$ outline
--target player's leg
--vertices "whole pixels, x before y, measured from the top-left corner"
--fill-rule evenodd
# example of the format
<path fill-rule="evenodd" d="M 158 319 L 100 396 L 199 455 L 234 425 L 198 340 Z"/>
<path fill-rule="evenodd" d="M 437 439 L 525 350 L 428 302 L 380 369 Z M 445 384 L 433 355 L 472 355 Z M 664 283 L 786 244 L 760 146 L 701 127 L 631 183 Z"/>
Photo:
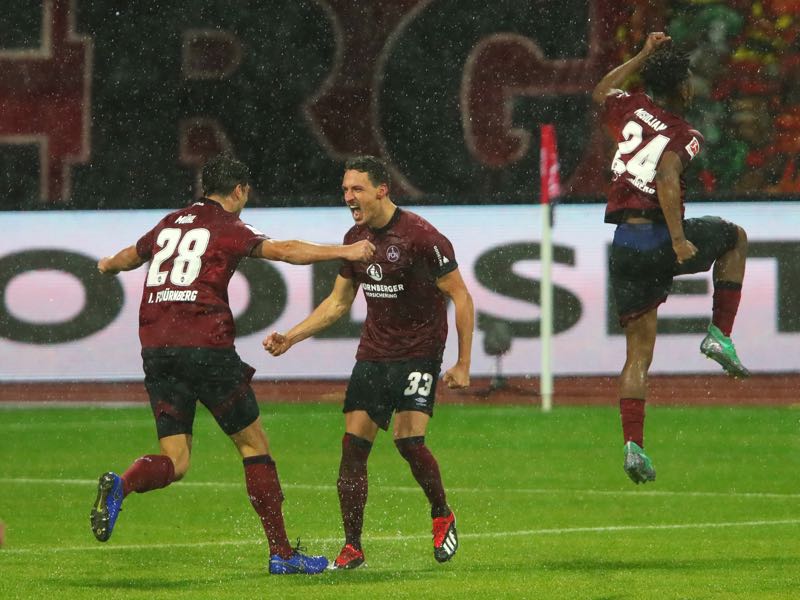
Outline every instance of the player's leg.
<path fill-rule="evenodd" d="M 97 541 L 107 541 L 111 535 L 122 507 L 123 500 L 132 492 L 142 493 L 163 488 L 184 475 L 188 467 L 191 437 L 183 434 L 168 437 L 166 444 L 160 439 L 161 454 L 145 455 L 135 460 L 124 472 L 121 476 L 113 472 L 106 472 L 98 479 L 97 494 L 90 516 L 91 527 Z M 183 457 L 180 473 L 176 468 L 173 457 Z"/>
<path fill-rule="evenodd" d="M 619 321 L 626 335 L 626 360 L 619 380 L 620 411 L 625 443 L 625 472 L 636 483 L 654 480 L 655 476 L 651 461 L 642 451 L 648 373 L 655 345 L 658 306 L 666 300 L 670 290 L 677 259 L 672 249 L 669 232 L 665 224 L 648 223 L 644 224 L 622 224 L 617 228 L 609 255 L 609 273 Z"/>
<path fill-rule="evenodd" d="M 390 378 L 395 399 L 396 409 L 393 432 L 395 444 L 402 457 L 406 460 L 415 479 L 430 502 L 435 559 L 440 562 L 445 562 L 453 557 L 458 547 L 455 516 L 448 505 L 438 462 L 425 443 L 426 430 L 434 408 L 437 384 L 442 362 L 435 360 L 414 359 L 394 364 Z"/>
<path fill-rule="evenodd" d="M 619 381 L 620 412 L 625 443 L 625 454 L 624 469 L 627 475 L 637 484 L 655 480 L 655 470 L 650 459 L 643 451 L 643 439 L 648 370 L 652 361 L 657 329 L 657 307 L 628 322 L 624 328 L 626 337 L 626 360 Z"/>
<path fill-rule="evenodd" d="M 714 287 L 712 321 L 708 334 L 701 344 L 701 351 L 721 364 L 730 375 L 742 378 L 748 377 L 750 373 L 742 364 L 737 354 L 731 338 L 733 326 L 740 302 L 748 246 L 746 232 L 738 226 L 735 246 L 715 261 L 713 271 Z"/>
<path fill-rule="evenodd" d="M 447 503 L 445 490 L 443 485 L 438 462 L 425 443 L 425 435 L 430 415 L 417 411 L 403 411 L 395 413 L 394 434 L 395 444 L 400 454 L 408 463 L 413 476 L 424 492 L 431 506 L 432 530 L 435 559 L 439 562 L 445 562 L 451 559 L 457 551 L 458 541 L 455 516 Z"/>
<path fill-rule="evenodd" d="M 364 513 L 368 495 L 368 475 L 367 464 L 369 455 L 379 427 L 365 410 L 353 410 L 345 414 L 345 433 L 342 439 L 340 464 L 337 482 L 337 489 L 345 539 L 344 546 L 332 565 L 335 569 L 351 569 L 362 565 L 365 559 L 361 541 Z"/>
<path fill-rule="evenodd" d="M 236 433 L 229 435 L 242 457 L 247 491 L 249 499 L 261 522 L 269 544 L 270 555 L 286 559 L 290 558 L 293 552 L 286 533 L 282 510 L 283 495 L 275 463 L 271 456 L 266 436 L 263 429 L 260 416 L 248 426 Z"/>
<path fill-rule="evenodd" d="M 282 510 L 283 495 L 275 463 L 271 456 L 268 441 L 259 416 L 255 421 L 240 431 L 230 435 L 243 460 L 248 497 L 262 524 L 270 547 L 270 556 L 269 569 L 271 574 L 314 574 L 323 572 L 329 563 L 324 556 L 308 556 L 291 547 L 286 533 Z"/>
<path fill-rule="evenodd" d="M 336 569 L 351 569 L 361 566 L 365 559 L 361 538 L 363 527 L 364 513 L 368 495 L 368 476 L 367 465 L 370 452 L 379 428 L 387 429 L 391 418 L 391 408 L 383 404 L 386 374 L 386 365 L 365 361 L 357 361 L 348 384 L 344 402 L 345 430 L 341 445 L 341 456 L 337 482 L 337 489 L 345 539 L 343 547 L 331 566 Z"/>
<path fill-rule="evenodd" d="M 145 455 L 137 459 L 120 475 L 110 471 L 101 475 L 98 481 L 97 494 L 90 515 L 90 522 L 93 533 L 98 541 L 107 541 L 113 532 L 124 498 L 133 492 L 142 493 L 162 488 L 183 476 L 188 469 L 191 449 L 191 438 L 195 407 L 194 395 L 189 384 L 181 376 L 176 376 L 183 368 L 181 361 L 172 354 L 158 351 L 143 351 L 143 361 L 145 373 L 145 386 L 149 394 L 151 407 L 155 420 L 161 453 Z"/>
<path fill-rule="evenodd" d="M 451 512 L 446 500 L 446 494 L 443 486 L 438 464 L 435 458 L 425 443 L 425 435 L 430 416 L 424 412 L 414 411 L 402 411 L 396 413 L 394 424 L 394 443 L 402 457 L 406 460 L 415 479 L 425 494 L 431 506 L 431 517 L 435 518 L 448 516 Z"/>
<path fill-rule="evenodd" d="M 322 556 L 307 556 L 292 548 L 287 537 L 282 511 L 283 495 L 275 463 L 271 456 L 269 445 L 259 414 L 259 409 L 250 382 L 255 370 L 241 360 L 234 350 L 219 352 L 206 352 L 204 356 L 204 376 L 199 398 L 212 414 L 220 427 L 230 438 L 242 457 L 246 487 L 251 504 L 262 524 L 270 549 L 269 571 L 273 574 L 315 574 L 324 571 L 327 566 L 327 559 Z"/>
<path fill-rule="evenodd" d="M 741 227 L 716 217 L 705 217 L 698 219 L 690 219 L 685 222 L 686 236 L 698 247 L 698 256 L 687 265 L 681 267 L 680 273 L 690 273 L 708 271 L 713 261 L 713 277 L 714 287 L 712 317 L 707 334 L 701 343 L 700 349 L 703 354 L 719 363 L 729 375 L 742 378 L 748 377 L 750 373 L 742 364 L 730 337 L 740 301 L 746 261 L 748 243 L 746 233 Z"/>

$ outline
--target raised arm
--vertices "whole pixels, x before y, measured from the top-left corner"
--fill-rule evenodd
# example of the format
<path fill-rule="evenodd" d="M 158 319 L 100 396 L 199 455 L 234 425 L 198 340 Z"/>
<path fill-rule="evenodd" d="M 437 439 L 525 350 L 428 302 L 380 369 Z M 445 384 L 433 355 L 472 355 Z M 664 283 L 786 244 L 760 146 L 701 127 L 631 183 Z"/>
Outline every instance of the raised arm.
<path fill-rule="evenodd" d="M 328 297 L 316 307 L 308 317 L 284 334 L 272 332 L 262 342 L 265 350 L 274 356 L 278 356 L 286 352 L 294 345 L 328 327 L 349 311 L 355 298 L 357 289 L 354 281 L 339 275 L 336 279 L 332 290 Z"/>
<path fill-rule="evenodd" d="M 671 38 L 662 32 L 654 32 L 649 34 L 641 51 L 628 61 L 614 68 L 603 77 L 594 89 L 592 95 L 593 101 L 598 104 L 602 104 L 608 95 L 618 93 L 626 80 L 641 69 L 647 57 L 661 45 L 671 40 Z"/>
<path fill-rule="evenodd" d="M 308 264 L 327 260 L 342 259 L 359 262 L 365 262 L 370 260 L 374 254 L 375 246 L 367 240 L 361 240 L 351 245 L 327 245 L 295 240 L 287 240 L 283 241 L 267 239 L 256 246 L 251 253 L 252 257 L 262 258 L 275 261 L 280 261 L 295 264 Z"/>
<path fill-rule="evenodd" d="M 138 254 L 135 246 L 129 246 L 112 256 L 101 258 L 98 262 L 97 267 L 100 272 L 104 274 L 115 275 L 122 271 L 127 271 L 135 269 L 142 265 L 145 261 Z"/>
<path fill-rule="evenodd" d="M 437 280 L 437 287 L 453 301 L 455 309 L 455 318 L 458 341 L 458 358 L 456 364 L 445 372 L 442 380 L 451 388 L 465 388 L 469 386 L 470 380 L 470 373 L 472 340 L 474 328 L 474 307 L 472 298 L 458 269 L 445 275 Z"/>
<path fill-rule="evenodd" d="M 680 177 L 684 167 L 680 158 L 675 152 L 667 151 L 662 157 L 658 164 L 656 176 L 658 199 L 671 237 L 673 249 L 676 254 L 679 263 L 689 259 L 697 253 L 697 248 L 685 238 L 682 221 L 681 206 Z"/>

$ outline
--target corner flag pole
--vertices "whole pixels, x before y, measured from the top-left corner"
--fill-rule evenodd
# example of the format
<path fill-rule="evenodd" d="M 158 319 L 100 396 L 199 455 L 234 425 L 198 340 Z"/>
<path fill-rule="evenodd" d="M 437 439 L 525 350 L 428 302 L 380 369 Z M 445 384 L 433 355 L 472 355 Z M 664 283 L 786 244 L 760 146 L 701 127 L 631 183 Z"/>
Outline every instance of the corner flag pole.
<path fill-rule="evenodd" d="M 560 195 L 559 166 L 554 125 L 541 125 L 540 163 L 541 242 L 540 334 L 541 349 L 540 390 L 542 412 L 548 412 L 552 409 L 553 381 L 551 362 L 551 349 L 553 322 L 553 292 L 551 272 L 552 268 L 552 236 L 553 214 L 552 200 Z"/>

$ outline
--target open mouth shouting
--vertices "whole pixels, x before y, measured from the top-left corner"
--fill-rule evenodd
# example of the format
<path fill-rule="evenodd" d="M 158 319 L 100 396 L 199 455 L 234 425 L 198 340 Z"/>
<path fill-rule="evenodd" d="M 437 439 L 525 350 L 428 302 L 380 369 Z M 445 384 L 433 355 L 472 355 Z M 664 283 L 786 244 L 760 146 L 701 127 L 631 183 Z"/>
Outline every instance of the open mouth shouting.
<path fill-rule="evenodd" d="M 360 205 L 354 202 L 348 202 L 347 205 L 350 210 L 354 220 L 359 221 L 363 218 L 363 213 Z"/>

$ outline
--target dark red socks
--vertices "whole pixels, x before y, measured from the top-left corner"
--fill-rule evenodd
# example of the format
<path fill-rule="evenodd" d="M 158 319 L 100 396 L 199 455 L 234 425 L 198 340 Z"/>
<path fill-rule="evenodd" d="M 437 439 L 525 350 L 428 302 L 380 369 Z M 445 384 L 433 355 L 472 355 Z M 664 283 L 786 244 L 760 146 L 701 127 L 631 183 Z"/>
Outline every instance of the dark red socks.
<path fill-rule="evenodd" d="M 142 493 L 168 486 L 174 479 L 174 464 L 168 456 L 162 455 L 146 455 L 135 460 L 132 464 L 121 476 L 123 484 L 123 493 L 125 497 L 132 492 Z"/>
<path fill-rule="evenodd" d="M 740 301 L 742 285 L 743 284 L 725 281 L 714 281 L 714 287 L 713 302 L 712 323 L 721 330 L 725 336 L 730 337 Z"/>
<path fill-rule="evenodd" d="M 426 495 L 431 505 L 431 518 L 446 516 L 450 513 L 445 494 L 437 461 L 424 443 L 424 436 L 395 439 L 395 445 L 402 456 L 408 462 L 414 477 Z"/>
<path fill-rule="evenodd" d="M 342 452 L 337 486 L 345 536 L 345 543 L 351 545 L 360 550 L 364 511 L 368 492 L 367 461 L 373 444 L 367 440 L 346 432 L 342 439 Z"/>
<path fill-rule="evenodd" d="M 269 455 L 261 455 L 245 458 L 243 462 L 247 489 L 250 501 L 261 521 L 269 543 L 270 554 L 288 558 L 292 555 L 293 551 L 286 535 L 282 511 L 283 496 L 277 473 L 276 465 Z"/>
<path fill-rule="evenodd" d="M 645 401 L 642 399 L 626 398 L 620 398 L 620 412 L 625 443 L 632 441 L 643 448 L 643 433 L 645 414 Z"/>

